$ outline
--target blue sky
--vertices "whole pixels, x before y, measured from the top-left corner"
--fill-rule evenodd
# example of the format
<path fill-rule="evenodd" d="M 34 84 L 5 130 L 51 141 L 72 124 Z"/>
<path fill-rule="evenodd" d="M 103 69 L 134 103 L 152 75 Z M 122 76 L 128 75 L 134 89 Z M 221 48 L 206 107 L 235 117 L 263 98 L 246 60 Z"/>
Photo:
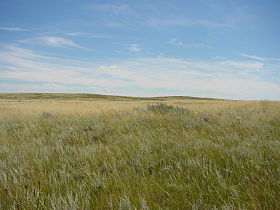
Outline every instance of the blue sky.
<path fill-rule="evenodd" d="M 77 92 L 140 96 L 182 95 L 236 99 L 261 99 L 280 100 L 280 1 L 266 0 L 198 0 L 194 1 L 184 0 L 144 0 L 140 1 L 130 0 L 101 1 L 77 0 L 0 0 L 0 92 Z"/>

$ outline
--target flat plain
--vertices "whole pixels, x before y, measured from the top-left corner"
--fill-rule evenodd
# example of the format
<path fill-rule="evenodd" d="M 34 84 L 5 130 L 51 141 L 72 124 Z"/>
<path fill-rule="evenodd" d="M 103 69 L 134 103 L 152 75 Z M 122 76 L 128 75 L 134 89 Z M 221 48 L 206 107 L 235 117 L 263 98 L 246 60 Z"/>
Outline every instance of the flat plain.
<path fill-rule="evenodd" d="M 0 94 L 0 208 L 7 209 L 216 209 L 279 209 L 280 184 L 280 101 L 241 101 L 206 99 L 187 97 L 163 97 L 141 98 L 80 94 Z"/>

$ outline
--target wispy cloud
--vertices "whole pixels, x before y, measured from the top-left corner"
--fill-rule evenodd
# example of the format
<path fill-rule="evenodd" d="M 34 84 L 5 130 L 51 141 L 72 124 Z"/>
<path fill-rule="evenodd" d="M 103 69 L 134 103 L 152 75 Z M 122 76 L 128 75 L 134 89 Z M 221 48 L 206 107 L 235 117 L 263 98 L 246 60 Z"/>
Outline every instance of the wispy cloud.
<path fill-rule="evenodd" d="M 53 47 L 67 48 L 70 47 L 84 49 L 88 49 L 77 44 L 71 40 L 60 37 L 52 36 L 42 36 L 44 37 L 39 37 L 22 40 L 18 41 L 21 43 L 29 43 L 40 44 Z"/>
<path fill-rule="evenodd" d="M 113 38 L 117 37 L 111 34 L 98 34 L 83 32 L 71 32 L 63 34 L 66 36 L 75 37 L 84 37 L 98 39 L 106 39 Z"/>
<path fill-rule="evenodd" d="M 127 4 L 101 3 L 99 4 L 91 4 L 86 7 L 88 9 L 93 10 L 95 14 L 99 14 L 98 18 L 100 19 L 100 23 L 105 27 L 110 28 L 119 28 L 132 27 L 139 24 L 140 23 L 142 18 L 142 14 L 141 14 L 135 10 L 136 9 Z"/>
<path fill-rule="evenodd" d="M 241 24 L 251 22 L 254 17 L 252 12 L 250 9 L 243 7 L 245 8 L 236 8 L 229 12 L 229 14 L 217 20 L 218 19 L 212 18 L 196 17 L 192 17 L 182 13 L 178 12 L 178 15 L 172 16 L 168 18 L 164 17 L 160 17 L 150 16 L 150 18 L 146 19 L 146 24 L 156 27 L 177 26 L 184 26 L 188 27 L 193 26 L 199 26 L 207 28 L 215 29 L 216 28 L 220 29 L 221 28 L 233 28 L 237 27 Z M 176 15 L 176 10 L 175 13 Z"/>
<path fill-rule="evenodd" d="M 234 26 L 230 23 L 226 22 L 218 22 L 202 19 L 198 19 L 180 18 L 171 18 L 167 19 L 161 18 L 150 18 L 146 20 L 146 24 L 151 25 L 149 26 L 162 27 L 175 25 L 180 26 L 190 26 L 197 25 L 209 28 L 217 28 L 224 27 L 231 28 Z"/>
<path fill-rule="evenodd" d="M 140 44 L 129 44 L 127 48 L 129 51 L 134 52 L 138 52 L 142 50 L 140 46 L 138 45 Z"/>
<path fill-rule="evenodd" d="M 112 68 L 105 69 L 95 65 L 94 63 L 88 63 L 63 59 L 55 57 L 50 57 L 44 56 L 30 50 L 13 46 L 6 46 L 5 49 L 0 51 L 0 62 L 2 66 L 0 71 L 1 79 L 8 79 L 19 80 L 27 82 L 54 83 L 60 83 L 66 85 L 80 85 L 91 86 L 95 85 L 101 87 L 120 87 L 124 85 L 121 79 L 115 78 L 113 79 L 109 77 L 115 76 Z"/>
<path fill-rule="evenodd" d="M 193 16 L 189 16 L 185 12 L 183 13 L 180 7 L 173 7 L 172 14 L 168 13 L 163 15 L 161 10 L 162 8 L 171 6 L 168 4 L 164 5 L 161 9 L 154 5 L 152 4 L 148 5 L 142 4 L 125 4 L 103 3 L 98 4 L 91 4 L 86 6 L 87 9 L 90 9 L 97 13 L 101 14 L 98 16 L 103 26 L 115 28 L 126 27 L 144 26 L 164 28 L 170 26 L 199 26 L 213 29 L 214 28 L 233 28 L 239 25 L 244 20 L 248 21 L 251 13 L 248 10 L 239 8 L 233 11 L 228 15 L 226 15 L 222 18 L 218 19 L 205 17 L 202 16 L 198 17 Z"/>
<path fill-rule="evenodd" d="M 169 40 L 168 43 L 173 45 L 176 46 L 184 47 L 187 46 L 184 42 L 181 41 L 177 38 L 173 38 Z"/>
<path fill-rule="evenodd" d="M 223 66 L 232 67 L 234 67 L 240 69 L 244 69 L 244 71 L 255 71 L 253 72 L 259 71 L 263 69 L 264 65 L 262 62 L 240 62 L 228 60 L 226 61 L 222 61 L 217 63 Z"/>
<path fill-rule="evenodd" d="M 67 33 L 64 35 L 69 36 L 82 36 L 86 34 L 82 32 L 69 32 L 71 33 Z"/>
<path fill-rule="evenodd" d="M 253 55 L 249 55 L 244 53 L 239 54 L 244 57 L 254 59 L 254 60 L 265 61 L 266 59 L 265 58 Z"/>
<path fill-rule="evenodd" d="M 239 61 L 230 60 L 220 61 L 187 60 L 167 57 L 159 57 L 127 59 L 112 63 L 106 62 L 102 65 L 97 65 L 93 62 L 73 61 L 65 59 L 45 56 L 33 51 L 13 46 L 6 46 L 6 48 L 0 50 L 1 77 L 2 83 L 8 85 L 10 81 L 21 81 L 20 85 L 26 83 L 26 89 L 30 88 L 33 83 L 45 84 L 49 91 L 61 90 L 59 86 L 56 90 L 54 83 L 69 89 L 79 91 L 82 86 L 84 92 L 97 92 L 101 93 L 104 88 L 108 88 L 107 94 L 110 89 L 119 90 L 142 90 L 141 94 L 137 92 L 122 92 L 122 94 L 129 95 L 152 95 L 153 90 L 157 89 L 168 90 L 168 94 L 179 94 L 226 98 L 241 99 L 280 99 L 280 83 L 279 79 L 274 81 L 262 79 L 270 69 L 261 62 Z M 159 91 L 156 95 L 166 95 L 167 91 Z"/>
<path fill-rule="evenodd" d="M 28 29 L 21 28 L 17 27 L 0 27 L 0 30 L 9 31 L 28 31 Z"/>
<path fill-rule="evenodd" d="M 139 15 L 135 8 L 134 8 L 127 4 L 123 4 L 105 3 L 106 4 L 102 3 L 98 4 L 91 4 L 86 7 L 88 9 L 94 10 L 96 12 L 103 14 L 108 14 L 112 17 L 118 17 L 129 18 L 134 17 Z"/>
<path fill-rule="evenodd" d="M 50 37 L 47 36 L 45 37 L 38 38 L 38 40 L 43 42 L 44 44 L 55 47 L 71 47 L 82 48 L 81 46 L 77 44 L 70 40 L 59 37 L 54 37 L 52 36 Z"/>
<path fill-rule="evenodd" d="M 31 83 L 27 84 L 18 84 L 12 83 L 14 84 L 8 83 L 0 83 L 0 89 L 6 92 L 47 92 L 61 92 L 66 93 L 64 92 L 69 92 L 73 91 L 73 87 L 65 85 L 62 85 L 54 83 L 50 83 L 46 82 L 48 83 L 34 84 Z"/>
<path fill-rule="evenodd" d="M 188 44 L 182 41 L 177 38 L 173 38 L 171 39 L 166 43 L 168 43 L 175 46 L 182 47 L 197 48 L 210 48 L 212 49 L 213 47 L 206 45 L 202 43 L 192 43 Z"/>
<path fill-rule="evenodd" d="M 250 55 L 243 53 L 241 53 L 240 56 L 256 60 L 264 62 L 272 62 L 270 61 L 280 62 L 280 58 L 274 58 L 266 57 L 262 57 L 254 55 Z"/>
<path fill-rule="evenodd" d="M 125 12 L 126 14 L 129 13 L 134 13 L 133 9 L 128 5 L 124 4 L 117 4 L 110 3 L 106 4 L 92 4 L 87 6 L 86 8 L 89 9 L 95 10 L 101 12 L 108 11 L 106 12 L 111 12 L 115 14 L 121 14 Z"/>

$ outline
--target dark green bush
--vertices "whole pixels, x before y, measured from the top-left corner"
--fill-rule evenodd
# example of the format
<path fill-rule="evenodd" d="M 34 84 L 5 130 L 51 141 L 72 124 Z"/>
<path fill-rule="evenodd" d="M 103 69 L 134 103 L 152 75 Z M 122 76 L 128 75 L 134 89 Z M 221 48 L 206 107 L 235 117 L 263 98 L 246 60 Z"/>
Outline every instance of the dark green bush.
<path fill-rule="evenodd" d="M 157 113 L 163 114 L 167 113 L 178 114 L 188 114 L 191 112 L 187 109 L 182 107 L 179 107 L 162 103 L 158 103 L 156 104 L 152 104 L 147 106 L 147 110 L 150 111 Z"/>

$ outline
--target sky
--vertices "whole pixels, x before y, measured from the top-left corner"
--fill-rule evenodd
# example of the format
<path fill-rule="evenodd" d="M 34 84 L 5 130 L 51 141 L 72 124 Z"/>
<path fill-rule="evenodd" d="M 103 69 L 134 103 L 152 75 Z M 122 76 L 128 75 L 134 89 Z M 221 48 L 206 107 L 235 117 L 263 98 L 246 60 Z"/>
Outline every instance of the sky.
<path fill-rule="evenodd" d="M 92 93 L 134 96 L 157 96 L 178 95 L 232 99 L 253 100 L 280 100 L 280 0 L 274 0 L 158 0 L 90 0 L 0 0 L 0 92 L 53 92 L 76 93 Z"/>

